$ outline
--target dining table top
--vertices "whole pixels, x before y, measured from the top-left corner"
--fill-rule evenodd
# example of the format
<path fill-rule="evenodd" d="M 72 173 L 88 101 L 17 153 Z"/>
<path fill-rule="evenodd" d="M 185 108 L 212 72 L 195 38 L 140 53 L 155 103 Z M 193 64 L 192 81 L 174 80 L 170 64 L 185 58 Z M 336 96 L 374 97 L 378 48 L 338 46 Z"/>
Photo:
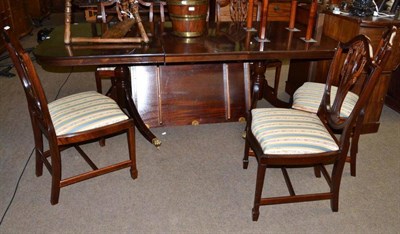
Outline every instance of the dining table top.
<path fill-rule="evenodd" d="M 56 66 L 119 65 L 159 64 L 180 63 L 244 61 L 245 62 L 272 59 L 308 59 L 315 60 L 332 58 L 338 42 L 320 33 L 315 32 L 315 42 L 307 42 L 301 39 L 305 35 L 306 27 L 301 25 L 295 25 L 300 31 L 296 32 L 287 30 L 287 22 L 271 22 L 268 26 L 266 36 L 269 42 L 260 42 L 257 38 L 257 31 L 247 31 L 240 23 L 224 22 L 208 23 L 207 27 L 202 36 L 185 38 L 174 35 L 171 22 L 144 22 L 146 32 L 150 39 L 148 43 L 82 43 L 64 44 L 64 26 L 59 26 L 54 28 L 49 37 L 38 45 L 33 52 L 38 61 L 43 64 Z M 93 36 L 92 25 L 88 23 L 71 24 L 71 36 L 88 37 Z"/>

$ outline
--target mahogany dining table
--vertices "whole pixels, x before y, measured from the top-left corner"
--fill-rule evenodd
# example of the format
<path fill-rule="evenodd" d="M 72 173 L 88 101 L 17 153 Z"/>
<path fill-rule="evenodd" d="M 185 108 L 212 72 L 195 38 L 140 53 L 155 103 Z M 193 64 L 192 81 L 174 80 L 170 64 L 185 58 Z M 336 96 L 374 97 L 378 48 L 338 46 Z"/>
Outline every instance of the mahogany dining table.
<path fill-rule="evenodd" d="M 266 95 L 258 92 L 272 92 L 268 90 L 260 90 L 264 86 L 266 65 L 267 61 L 272 59 L 321 60 L 329 60 L 333 57 L 338 42 L 324 35 L 316 29 L 314 35 L 315 42 L 306 42 L 300 38 L 305 36 L 306 30 L 305 25 L 295 25 L 300 29 L 299 33 L 287 30 L 287 22 L 271 22 L 268 26 L 266 37 L 270 42 L 260 42 L 256 39 L 257 31 L 246 31 L 241 23 L 223 22 L 209 22 L 206 31 L 202 36 L 194 38 L 181 38 L 174 35 L 171 26 L 171 22 L 143 22 L 150 41 L 146 43 L 116 43 L 112 44 L 84 43 L 64 44 L 64 26 L 55 27 L 48 39 L 40 43 L 33 52 L 39 64 L 47 66 L 116 66 L 115 73 L 118 78 L 114 88 L 114 97 L 120 105 L 124 106 L 135 122 L 137 128 L 147 140 L 158 147 L 161 143 L 144 122 L 135 105 L 132 96 L 130 73 L 129 66 L 164 66 L 172 64 L 187 65 L 225 63 L 234 62 L 251 64 L 252 69 L 248 90 L 253 92 L 252 97 L 259 98 L 263 96 L 272 104 L 276 106 L 285 106 L 285 103 L 277 99 L 272 95 Z M 85 36 L 90 37 L 93 33 L 91 24 L 87 23 L 71 24 L 71 34 L 78 36 Z M 136 35 L 133 28 L 130 33 Z"/>

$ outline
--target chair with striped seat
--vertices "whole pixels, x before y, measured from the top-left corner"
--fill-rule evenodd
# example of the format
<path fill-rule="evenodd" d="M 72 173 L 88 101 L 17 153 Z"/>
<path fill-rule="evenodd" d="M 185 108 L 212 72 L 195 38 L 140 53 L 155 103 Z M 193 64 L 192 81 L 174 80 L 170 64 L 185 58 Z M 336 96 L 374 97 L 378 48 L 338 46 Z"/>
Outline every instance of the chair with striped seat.
<path fill-rule="evenodd" d="M 138 174 L 136 166 L 135 151 L 135 128 L 133 120 L 126 115 L 120 108 L 115 101 L 108 97 L 93 91 L 84 92 L 64 97 L 48 103 L 38 75 L 32 62 L 28 54 L 24 51 L 16 37 L 12 33 L 10 27 L 6 27 L 0 30 L 0 37 L 8 51 L 19 76 L 26 95 L 32 126 L 35 144 L 36 168 L 36 175 L 41 176 L 43 172 L 43 164 L 48 168 L 52 178 L 51 195 L 51 204 L 57 204 L 59 200 L 60 188 L 88 179 L 124 168 L 130 167 L 130 174 L 133 179 L 137 178 Z M 81 150 L 80 145 L 96 141 L 102 139 L 121 134 L 127 134 L 129 157 L 127 160 L 100 168 Z M 88 172 L 66 178 L 62 178 L 62 168 L 61 151 L 71 147 L 74 147 L 93 170 Z M 47 137 L 48 147 L 44 147 L 43 136 Z"/>
<path fill-rule="evenodd" d="M 333 59 L 328 76 L 320 108 L 317 114 L 299 110 L 282 108 L 253 108 L 249 114 L 247 125 L 246 139 L 243 162 L 244 169 L 248 168 L 250 147 L 258 162 L 253 212 L 253 221 L 259 220 L 259 206 L 264 205 L 323 200 L 330 200 L 332 212 L 338 211 L 339 203 L 339 189 L 347 152 L 350 145 L 350 138 L 352 130 L 374 87 L 391 52 L 391 47 L 386 47 L 383 53 L 382 61 L 378 64 L 373 61 L 369 39 L 363 35 L 359 35 L 347 43 L 340 43 Z M 315 176 L 320 177 L 321 171 L 329 186 L 329 190 L 325 192 L 302 194 L 296 194 L 289 177 L 287 168 L 298 168 L 309 167 L 314 168 Z M 269 197 L 262 197 L 265 174 L 267 168 L 281 168 L 289 192 L 289 196 Z M 351 111 L 346 118 L 341 116 L 341 107 L 350 88 L 357 83 L 362 89 Z M 336 95 L 332 102 L 333 90 L 332 82 L 338 78 L 343 81 L 337 86 Z M 331 174 L 324 166 L 333 164 Z M 339 130 L 343 133 L 339 137 L 333 133 L 334 130 Z M 365 79 L 361 75 L 364 71 L 366 74 Z M 341 60 L 342 56 L 345 56 L 345 60 Z"/>
<path fill-rule="evenodd" d="M 317 113 L 323 96 L 325 84 L 314 82 L 307 82 L 297 89 L 293 95 L 293 99 L 292 108 L 299 110 L 307 111 L 313 113 Z M 356 158 L 358 150 L 358 143 L 359 139 L 362 129 L 362 123 L 363 119 L 359 118 L 360 124 L 359 122 L 360 129 L 355 129 L 352 134 L 350 151 L 346 161 L 350 163 L 350 171 L 352 176 L 356 176 Z M 392 45 L 393 39 L 396 33 L 397 29 L 395 26 L 385 31 L 376 49 L 374 56 L 374 62 L 380 63 L 381 60 L 386 47 Z M 358 98 L 358 93 L 349 92 L 342 106 L 341 113 L 340 112 L 341 117 L 348 117 L 356 102 Z M 336 87 L 339 81 L 334 81 L 332 88 L 332 92 L 331 99 L 333 100 L 336 94 L 337 87 Z"/>

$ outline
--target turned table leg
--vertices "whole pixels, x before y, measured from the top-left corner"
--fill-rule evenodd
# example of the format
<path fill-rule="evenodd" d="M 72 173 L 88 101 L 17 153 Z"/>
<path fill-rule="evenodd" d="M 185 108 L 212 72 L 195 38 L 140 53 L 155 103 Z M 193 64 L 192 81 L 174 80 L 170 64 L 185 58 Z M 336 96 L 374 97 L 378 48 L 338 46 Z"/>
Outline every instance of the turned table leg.
<path fill-rule="evenodd" d="M 130 72 L 128 66 L 117 66 L 115 71 L 116 80 L 114 90 L 116 90 L 112 92 L 112 96 L 121 106 L 127 110 L 129 114 L 133 119 L 137 128 L 144 137 L 155 146 L 158 147 L 161 145 L 161 141 L 155 136 L 145 124 L 138 111 L 133 101 L 132 96 L 130 77 Z"/>
<path fill-rule="evenodd" d="M 265 74 L 267 66 L 267 61 L 256 61 L 258 62 L 254 62 L 253 66 L 252 77 L 251 75 L 252 83 L 252 108 L 256 107 L 254 106 L 257 100 L 261 100 L 263 98 L 271 104 L 276 107 L 279 107 L 286 108 L 290 107 L 290 103 L 278 99 L 274 89 L 270 86 L 269 86 L 267 81 L 265 78 Z"/>

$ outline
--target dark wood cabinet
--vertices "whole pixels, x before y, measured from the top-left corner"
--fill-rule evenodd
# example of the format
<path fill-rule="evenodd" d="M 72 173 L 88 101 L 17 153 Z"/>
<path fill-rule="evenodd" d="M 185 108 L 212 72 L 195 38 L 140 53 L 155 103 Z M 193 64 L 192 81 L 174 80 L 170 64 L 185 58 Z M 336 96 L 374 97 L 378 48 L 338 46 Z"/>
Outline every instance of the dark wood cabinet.
<path fill-rule="evenodd" d="M 32 20 L 40 21 L 44 18 L 50 15 L 51 11 L 51 0 L 24 0 L 25 4 L 26 12 L 28 13 Z"/>
<path fill-rule="evenodd" d="M 271 0 L 269 1 L 268 12 L 268 21 L 289 21 L 291 6 L 291 0 Z M 231 21 L 230 9 L 231 7 L 229 3 L 227 6 L 221 7 L 219 11 L 219 15 L 220 21 Z M 261 17 L 261 1 L 254 1 L 253 19 L 256 21 L 260 21 L 259 17 Z"/>
<path fill-rule="evenodd" d="M 52 7 L 51 11 L 54 12 L 64 12 L 65 10 L 65 0 L 51 0 L 51 7 Z"/>
<path fill-rule="evenodd" d="M 358 34 L 365 34 L 371 39 L 372 47 L 376 48 L 383 33 L 389 27 L 393 25 L 400 26 L 400 21 L 386 18 L 379 18 L 367 17 L 363 18 L 350 16 L 337 15 L 328 12 L 324 13 L 320 13 L 319 17 L 323 17 L 323 34 L 324 34 L 338 41 L 346 42 Z M 385 102 L 385 96 L 388 94 L 387 100 L 390 100 L 392 104 L 399 103 L 399 75 L 394 75 L 399 73 L 394 71 L 400 62 L 400 29 L 394 40 L 394 46 L 392 54 L 388 62 L 374 91 L 371 96 L 366 110 L 363 131 L 365 133 L 377 132 L 379 127 L 379 121 L 382 109 Z M 329 66 L 329 61 L 314 62 L 294 60 L 291 64 L 286 90 L 289 94 L 293 94 L 296 89 L 306 81 L 325 82 L 326 76 Z"/>
<path fill-rule="evenodd" d="M 20 37 L 24 36 L 31 32 L 33 28 L 33 25 L 31 20 L 29 16 L 26 11 L 24 4 L 24 0 L 6 0 L 9 2 L 12 19 L 12 23 L 13 29 L 16 35 Z"/>
<path fill-rule="evenodd" d="M 9 3 L 8 1 L 0 1 L 0 25 L 4 26 L 5 25 L 11 25 L 11 20 L 12 22 L 10 8 Z M 4 45 L 0 43 L 0 53 L 4 52 L 5 50 L 5 49 Z"/>
<path fill-rule="evenodd" d="M 19 37 L 25 36 L 32 31 L 33 27 L 31 20 L 27 14 L 25 9 L 23 0 L 0 0 L 0 26 L 4 26 L 8 25 L 12 27 L 16 35 Z M 4 46 L 0 42 L 0 52 L 4 52 L 5 50 Z"/>
<path fill-rule="evenodd" d="M 400 65 L 392 74 L 392 75 L 388 89 L 385 101 L 386 105 L 398 112 L 400 113 Z"/>

